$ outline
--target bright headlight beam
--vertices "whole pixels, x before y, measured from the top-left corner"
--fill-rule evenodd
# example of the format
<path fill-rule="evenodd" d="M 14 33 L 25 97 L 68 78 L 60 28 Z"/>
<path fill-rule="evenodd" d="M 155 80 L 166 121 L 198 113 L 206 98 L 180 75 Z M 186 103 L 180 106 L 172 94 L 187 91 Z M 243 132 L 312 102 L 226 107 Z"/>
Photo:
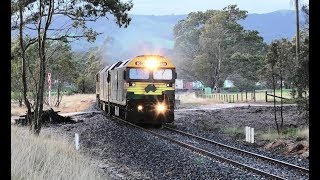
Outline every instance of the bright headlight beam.
<path fill-rule="evenodd" d="M 143 107 L 142 105 L 138 105 L 138 111 L 140 111 L 144 108 Z"/>
<path fill-rule="evenodd" d="M 155 69 L 159 66 L 159 62 L 155 59 L 151 58 L 152 59 L 148 59 L 145 64 L 145 66 L 149 69 Z"/>
<path fill-rule="evenodd" d="M 161 104 L 158 104 L 157 107 L 157 111 L 161 113 L 162 112 L 164 112 L 166 108 L 165 105 Z"/>

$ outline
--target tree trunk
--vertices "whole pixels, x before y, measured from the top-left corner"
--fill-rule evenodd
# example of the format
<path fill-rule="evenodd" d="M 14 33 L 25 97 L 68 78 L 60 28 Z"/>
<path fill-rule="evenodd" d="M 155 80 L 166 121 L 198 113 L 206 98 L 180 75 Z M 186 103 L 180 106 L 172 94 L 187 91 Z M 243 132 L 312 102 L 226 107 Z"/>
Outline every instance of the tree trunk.
<path fill-rule="evenodd" d="M 23 99 L 21 98 L 19 98 L 18 102 L 19 100 L 19 107 L 22 107 L 22 103 Z"/>
<path fill-rule="evenodd" d="M 281 92 L 280 97 L 281 97 L 280 100 L 281 104 L 280 102 L 280 112 L 281 122 L 280 126 L 282 129 L 283 125 L 283 101 L 282 97 L 283 93 L 282 95 L 283 84 L 282 69 L 282 57 L 280 57 L 280 73 L 279 71 L 280 75 L 280 94 Z"/>
<path fill-rule="evenodd" d="M 299 22 L 299 0 L 295 0 L 296 19 L 296 60 L 297 64 L 300 64 L 299 60 L 300 48 L 300 43 Z M 302 98 L 303 90 L 301 89 L 303 89 L 300 84 L 302 82 L 298 82 L 299 84 L 297 88 L 297 90 L 298 98 Z"/>
<path fill-rule="evenodd" d="M 55 105 L 57 107 L 59 107 L 62 97 L 61 92 L 62 87 L 61 89 L 61 87 L 62 85 L 60 81 L 58 81 L 57 96 L 57 101 Z"/>
<path fill-rule="evenodd" d="M 37 89 L 36 107 L 34 113 L 33 130 L 34 134 L 39 135 L 41 128 L 42 119 L 43 105 L 44 85 L 45 80 L 46 68 L 46 63 L 45 46 L 47 31 L 49 26 L 51 22 L 52 14 L 53 16 L 54 5 L 53 0 L 49 0 L 49 5 L 48 14 L 43 31 L 41 31 L 41 27 L 42 19 L 44 12 L 44 8 L 42 0 L 40 0 L 39 13 L 38 34 L 38 45 L 39 49 L 38 53 L 39 53 L 40 62 L 39 83 Z"/>
<path fill-rule="evenodd" d="M 21 4 L 19 4 L 20 26 L 19 24 L 19 38 L 21 51 L 22 61 L 22 78 L 23 90 L 23 94 L 24 104 L 26 105 L 27 109 L 27 115 L 26 117 L 28 125 L 29 123 L 30 131 L 32 128 L 31 106 L 27 96 L 28 88 L 26 80 L 26 63 L 25 48 L 23 38 L 23 11 L 24 3 L 23 5 L 21 1 Z"/>
<path fill-rule="evenodd" d="M 215 70 L 215 72 L 213 76 L 213 84 L 212 82 L 213 87 L 212 87 L 213 89 L 216 88 L 217 92 L 220 93 L 220 88 L 218 83 L 219 83 L 220 76 L 221 64 L 221 51 L 220 42 L 218 45 L 218 55 L 216 56 L 218 60 L 218 66 Z M 214 66 L 213 68 L 215 68 Z"/>
<path fill-rule="evenodd" d="M 84 86 L 85 82 L 83 79 L 82 84 L 82 93 L 85 93 L 85 84 Z"/>
<path fill-rule="evenodd" d="M 281 68 L 280 71 L 280 84 L 281 82 L 280 89 L 280 94 L 281 92 L 280 97 L 281 97 L 280 100 L 281 101 L 280 108 L 281 123 L 280 126 L 282 129 L 283 125 L 283 106 L 282 91 L 282 80 L 283 82 L 282 77 Z"/>
<path fill-rule="evenodd" d="M 273 86 L 273 90 L 274 94 L 273 92 L 274 97 L 273 95 L 274 99 L 274 112 L 275 120 L 274 118 L 276 126 L 276 127 L 278 134 L 280 134 L 277 120 L 276 111 L 276 107 L 275 92 L 275 78 L 273 73 L 272 75 L 272 80 Z"/>

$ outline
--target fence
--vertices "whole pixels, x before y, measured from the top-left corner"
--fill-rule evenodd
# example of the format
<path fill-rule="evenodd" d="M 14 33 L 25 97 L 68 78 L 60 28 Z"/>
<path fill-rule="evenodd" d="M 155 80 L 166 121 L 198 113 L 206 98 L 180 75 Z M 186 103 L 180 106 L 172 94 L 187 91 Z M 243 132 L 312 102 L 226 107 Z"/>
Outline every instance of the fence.
<path fill-rule="evenodd" d="M 240 102 L 268 102 L 273 101 L 273 96 L 274 96 L 278 99 L 275 100 L 278 101 L 280 100 L 280 91 L 276 92 L 276 94 L 277 95 L 273 95 L 273 93 L 270 89 L 269 91 L 263 90 L 257 90 L 259 91 L 254 90 L 253 91 L 249 91 L 237 93 L 211 93 L 213 94 L 196 93 L 197 98 L 198 97 L 212 99 L 214 99 L 218 101 L 222 101 L 231 103 Z M 283 92 L 282 99 L 290 99 L 292 98 L 289 91 L 285 92 Z"/>

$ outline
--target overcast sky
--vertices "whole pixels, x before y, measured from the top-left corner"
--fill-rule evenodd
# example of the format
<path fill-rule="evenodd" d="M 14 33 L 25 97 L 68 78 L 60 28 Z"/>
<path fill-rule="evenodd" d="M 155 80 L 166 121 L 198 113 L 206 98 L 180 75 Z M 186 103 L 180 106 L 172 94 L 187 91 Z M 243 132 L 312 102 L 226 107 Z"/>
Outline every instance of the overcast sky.
<path fill-rule="evenodd" d="M 183 14 L 187 14 L 191 12 L 198 11 L 205 11 L 208 9 L 216 9 L 220 10 L 227 6 L 231 4 L 237 4 L 240 9 L 249 11 L 247 13 L 260 13 L 258 14 L 272 12 L 277 10 L 292 9 L 293 11 L 294 7 L 293 0 L 132 0 L 133 4 L 134 4 L 133 8 L 130 12 L 130 14 L 156 15 L 170 15 L 174 14 L 176 15 Z M 299 0 L 304 4 L 309 4 L 309 0 Z M 125 0 L 123 1 L 129 1 Z"/>

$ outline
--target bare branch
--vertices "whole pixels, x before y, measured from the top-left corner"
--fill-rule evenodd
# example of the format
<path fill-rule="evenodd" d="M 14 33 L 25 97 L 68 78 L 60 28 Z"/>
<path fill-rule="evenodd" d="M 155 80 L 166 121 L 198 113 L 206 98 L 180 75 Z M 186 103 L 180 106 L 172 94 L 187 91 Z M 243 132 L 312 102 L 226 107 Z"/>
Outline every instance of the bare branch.
<path fill-rule="evenodd" d="M 65 29 L 60 29 L 56 28 L 58 29 L 53 28 L 52 30 L 52 28 L 48 28 L 47 30 L 52 31 L 57 31 L 61 30 L 59 31 L 63 30 Z M 38 30 L 38 28 L 34 28 L 26 26 L 24 26 L 28 29 L 33 30 Z M 42 30 L 45 28 L 40 28 Z"/>

